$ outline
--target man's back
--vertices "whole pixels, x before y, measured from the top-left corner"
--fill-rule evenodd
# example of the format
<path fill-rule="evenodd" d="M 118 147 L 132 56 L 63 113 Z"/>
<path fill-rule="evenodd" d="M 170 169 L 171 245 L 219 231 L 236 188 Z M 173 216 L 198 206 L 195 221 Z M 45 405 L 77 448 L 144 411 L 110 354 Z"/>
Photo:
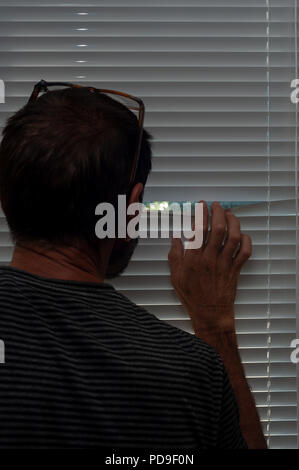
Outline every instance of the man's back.
<path fill-rule="evenodd" d="M 11 267 L 2 267 L 0 271 L 0 337 L 5 341 L 6 363 L 0 366 L 0 447 L 73 447 L 108 446 L 173 447 L 246 447 L 239 428 L 236 405 L 224 367 L 215 350 L 197 338 L 166 323 L 134 304 L 108 284 L 68 281 L 43 278 Z"/>

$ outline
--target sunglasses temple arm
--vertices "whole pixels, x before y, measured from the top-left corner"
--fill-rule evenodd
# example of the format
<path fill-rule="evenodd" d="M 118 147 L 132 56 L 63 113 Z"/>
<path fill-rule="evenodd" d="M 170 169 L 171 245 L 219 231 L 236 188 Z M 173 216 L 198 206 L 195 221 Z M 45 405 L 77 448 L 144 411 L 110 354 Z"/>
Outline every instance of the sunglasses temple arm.
<path fill-rule="evenodd" d="M 39 88 L 36 86 L 35 86 L 33 91 L 32 92 L 28 101 L 28 103 L 30 103 L 36 100 L 37 97 L 39 93 Z"/>
<path fill-rule="evenodd" d="M 133 164 L 131 173 L 130 175 L 129 186 L 131 186 L 135 179 L 139 162 L 140 157 L 141 145 L 143 134 L 144 115 L 145 111 L 144 103 L 142 101 L 141 103 L 141 108 L 139 118 L 139 122 L 140 130 L 138 144 Z"/>

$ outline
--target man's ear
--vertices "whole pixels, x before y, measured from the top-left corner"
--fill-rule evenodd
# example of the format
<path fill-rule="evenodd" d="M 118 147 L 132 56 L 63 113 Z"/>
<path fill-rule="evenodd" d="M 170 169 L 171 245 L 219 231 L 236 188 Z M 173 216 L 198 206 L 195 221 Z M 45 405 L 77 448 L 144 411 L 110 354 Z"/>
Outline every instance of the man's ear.
<path fill-rule="evenodd" d="M 140 200 L 140 196 L 143 192 L 144 187 L 142 183 L 137 183 L 133 188 L 130 195 L 127 205 L 138 202 L 142 202 Z"/>

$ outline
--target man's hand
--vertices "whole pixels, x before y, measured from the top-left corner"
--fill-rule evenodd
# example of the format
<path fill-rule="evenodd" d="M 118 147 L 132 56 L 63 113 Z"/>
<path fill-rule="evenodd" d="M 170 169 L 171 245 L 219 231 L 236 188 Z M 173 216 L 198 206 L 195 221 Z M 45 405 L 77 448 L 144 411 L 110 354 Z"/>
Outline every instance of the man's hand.
<path fill-rule="evenodd" d="M 209 235 L 208 230 L 209 215 L 207 205 L 203 201 L 203 246 L 198 249 L 184 249 L 181 240 L 176 238 L 172 238 L 172 247 L 168 256 L 170 266 L 172 283 L 178 296 L 191 318 L 195 331 L 213 330 L 234 331 L 234 304 L 238 279 L 241 269 L 251 254 L 251 240 L 249 236 L 240 232 L 240 224 L 238 218 L 228 210 L 224 210 L 218 202 L 213 202 L 211 206 L 211 218 Z"/>
<path fill-rule="evenodd" d="M 251 254 L 251 240 L 249 236 L 241 233 L 239 220 L 230 211 L 226 211 L 215 201 L 212 205 L 210 230 L 208 234 L 208 222 L 209 216 L 206 203 L 204 203 L 203 234 L 204 243 L 200 249 L 184 249 L 181 240 L 173 238 L 172 247 L 169 253 L 169 261 L 171 273 L 171 280 L 178 296 L 191 318 L 195 334 L 218 351 L 226 368 L 238 402 L 240 415 L 240 423 L 243 435 L 250 449 L 267 448 L 256 407 L 245 376 L 238 350 L 237 339 L 234 322 L 234 304 L 238 279 L 241 269 Z"/>

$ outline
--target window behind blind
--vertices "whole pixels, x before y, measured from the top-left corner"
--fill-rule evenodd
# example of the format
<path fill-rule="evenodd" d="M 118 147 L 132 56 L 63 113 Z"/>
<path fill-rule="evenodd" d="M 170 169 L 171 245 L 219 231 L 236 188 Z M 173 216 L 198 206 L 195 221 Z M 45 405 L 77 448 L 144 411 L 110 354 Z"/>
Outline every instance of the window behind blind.
<path fill-rule="evenodd" d="M 124 91 L 142 97 L 146 107 L 145 125 L 154 135 L 154 151 L 153 168 L 145 195 L 146 201 L 176 201 L 217 200 L 231 207 L 240 218 L 243 231 L 253 238 L 253 254 L 241 274 L 236 304 L 236 316 L 239 346 L 248 379 L 253 391 L 270 448 L 295 448 L 297 444 L 297 415 L 296 366 L 290 362 L 290 343 L 296 336 L 296 251 L 297 163 L 296 147 L 297 135 L 296 106 L 290 102 L 290 83 L 296 76 L 296 29 L 295 20 L 296 0 L 110 0 L 93 2 L 25 1 L 0 1 L 0 77 L 6 83 L 6 103 L 0 105 L 0 123 L 2 127 L 8 116 L 24 104 L 33 86 L 39 79 L 71 81 Z M 160 318 L 192 333 L 191 324 L 170 285 L 167 257 L 169 240 L 141 240 L 126 274 L 112 282 L 116 287 L 137 303 L 144 306 Z M 11 259 L 12 247 L 3 215 L 1 219 L 0 260 L 5 265 Z"/>

